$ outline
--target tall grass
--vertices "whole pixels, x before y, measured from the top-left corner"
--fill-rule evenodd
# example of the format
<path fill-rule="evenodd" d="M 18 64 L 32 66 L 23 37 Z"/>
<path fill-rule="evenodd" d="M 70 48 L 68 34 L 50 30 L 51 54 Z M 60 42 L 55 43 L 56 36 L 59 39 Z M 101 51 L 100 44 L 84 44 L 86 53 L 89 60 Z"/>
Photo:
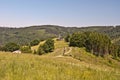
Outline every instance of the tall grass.
<path fill-rule="evenodd" d="M 113 71 L 106 71 L 90 68 L 92 67 L 87 67 L 82 64 L 81 64 L 73 59 L 72 61 L 71 58 L 60 58 L 45 56 L 40 56 L 29 54 L 16 54 L 0 52 L 0 80 L 119 80 L 120 74 L 117 73 Z"/>
<path fill-rule="evenodd" d="M 115 68 L 120 70 L 120 68 L 119 65 L 120 67 L 119 61 L 112 59 L 113 58 L 109 55 L 107 55 L 107 56 L 103 58 L 104 57 L 98 57 L 88 52 L 86 52 L 85 48 L 79 48 L 76 47 L 72 48 L 72 50 L 70 54 L 71 54 L 73 58 L 78 59 L 80 61 L 87 62 L 85 63 L 91 64 L 105 66 Z"/>
<path fill-rule="evenodd" d="M 69 53 L 68 55 L 61 57 L 55 57 L 62 54 L 63 52 L 64 47 L 66 47 L 66 51 L 69 51 L 68 43 L 66 43 L 63 41 L 55 41 L 55 48 L 54 52 L 40 56 L 31 54 L 15 54 L 4 52 L 0 52 L 0 80 L 119 80 L 120 78 L 120 69 L 114 67 L 117 66 L 115 63 L 113 67 L 109 67 L 109 65 L 106 66 L 106 64 L 108 64 L 108 61 L 104 59 L 95 57 L 95 56 L 91 54 L 86 52 L 83 48 L 72 48 L 72 50 L 70 53 L 70 54 L 72 57 L 69 57 Z M 33 49 L 37 50 L 38 46 L 35 46 L 31 48 Z M 39 44 L 40 45 L 44 43 L 44 41 Z M 112 64 L 113 62 L 113 60 L 110 61 Z M 75 58 L 72 58 L 73 56 Z"/>

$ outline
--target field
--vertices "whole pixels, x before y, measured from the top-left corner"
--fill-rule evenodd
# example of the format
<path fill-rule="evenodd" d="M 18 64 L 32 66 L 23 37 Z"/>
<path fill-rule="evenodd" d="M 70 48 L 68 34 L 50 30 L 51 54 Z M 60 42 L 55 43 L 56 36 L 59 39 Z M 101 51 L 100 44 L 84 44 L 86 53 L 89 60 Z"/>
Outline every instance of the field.
<path fill-rule="evenodd" d="M 69 46 L 68 48 L 68 43 L 66 43 L 63 41 L 55 41 L 55 51 L 51 53 L 47 54 L 41 56 L 32 54 L 15 54 L 7 52 L 0 52 L 0 80 L 119 80 L 120 76 L 120 73 L 119 62 L 111 59 L 112 64 L 109 64 L 109 60 L 101 58 L 102 57 L 97 57 L 89 53 L 85 52 L 85 50 L 81 48 L 81 49 L 70 47 L 73 49 L 69 52 L 70 48 Z M 66 48 L 66 52 L 65 56 L 62 56 L 63 50 L 65 46 Z M 34 47 L 32 48 L 34 49 L 38 48 L 36 47 L 38 46 Z M 67 53 L 68 51 L 69 53 Z"/>

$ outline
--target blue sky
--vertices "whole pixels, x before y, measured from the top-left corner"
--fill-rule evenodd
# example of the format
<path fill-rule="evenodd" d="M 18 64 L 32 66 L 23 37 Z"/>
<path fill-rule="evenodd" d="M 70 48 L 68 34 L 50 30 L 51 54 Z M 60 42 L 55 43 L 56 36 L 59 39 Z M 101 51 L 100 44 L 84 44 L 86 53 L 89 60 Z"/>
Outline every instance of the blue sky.
<path fill-rule="evenodd" d="M 33 25 L 45 25 L 49 24 L 54 25 L 69 26 L 69 27 L 73 26 L 77 26 L 79 27 L 84 26 L 109 25 L 120 25 L 120 0 L 0 0 L 0 26 L 15 27 L 21 27 Z"/>

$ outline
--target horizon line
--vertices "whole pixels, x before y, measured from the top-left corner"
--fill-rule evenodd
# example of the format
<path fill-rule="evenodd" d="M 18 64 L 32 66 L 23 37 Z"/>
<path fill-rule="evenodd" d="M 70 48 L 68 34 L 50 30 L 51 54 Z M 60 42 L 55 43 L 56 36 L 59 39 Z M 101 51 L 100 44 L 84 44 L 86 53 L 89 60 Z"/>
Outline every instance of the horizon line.
<path fill-rule="evenodd" d="M 0 27 L 4 28 L 2 27 L 7 28 L 23 28 L 35 26 L 54 26 L 67 27 L 79 27 L 77 28 L 86 27 L 113 27 L 120 26 L 119 24 L 115 25 L 94 25 L 82 26 L 67 26 L 63 25 L 51 24 L 41 24 L 37 25 L 33 25 L 21 26 L 2 26 L 4 25 L 0 26 Z"/>

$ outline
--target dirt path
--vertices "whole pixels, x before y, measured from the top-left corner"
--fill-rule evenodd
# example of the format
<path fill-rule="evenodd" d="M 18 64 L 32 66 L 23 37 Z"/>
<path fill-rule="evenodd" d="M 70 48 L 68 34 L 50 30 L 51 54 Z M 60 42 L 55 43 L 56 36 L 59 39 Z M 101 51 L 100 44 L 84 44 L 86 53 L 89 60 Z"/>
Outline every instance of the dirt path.
<path fill-rule="evenodd" d="M 72 50 L 71 46 L 69 49 L 70 50 L 64 53 L 65 54 L 69 54 Z"/>
<path fill-rule="evenodd" d="M 54 57 L 54 58 L 58 59 L 58 61 L 62 58 L 63 61 L 66 61 L 66 64 L 68 64 L 81 67 L 81 66 L 84 67 L 93 69 L 97 71 L 107 71 L 111 70 L 111 72 L 114 71 L 119 74 L 120 74 L 119 70 L 115 70 L 115 69 L 110 67 L 98 65 L 87 63 L 83 61 L 80 61 L 69 56 L 63 56 L 62 54 Z M 72 47 L 69 47 L 69 50 L 63 54 L 68 54 L 72 51 Z M 107 68 L 106 69 L 106 67 L 107 67 Z"/>
<path fill-rule="evenodd" d="M 69 54 L 72 50 L 71 46 L 70 48 L 69 46 L 69 50 L 63 54 Z M 62 54 L 57 56 L 55 57 L 64 57 Z"/>

